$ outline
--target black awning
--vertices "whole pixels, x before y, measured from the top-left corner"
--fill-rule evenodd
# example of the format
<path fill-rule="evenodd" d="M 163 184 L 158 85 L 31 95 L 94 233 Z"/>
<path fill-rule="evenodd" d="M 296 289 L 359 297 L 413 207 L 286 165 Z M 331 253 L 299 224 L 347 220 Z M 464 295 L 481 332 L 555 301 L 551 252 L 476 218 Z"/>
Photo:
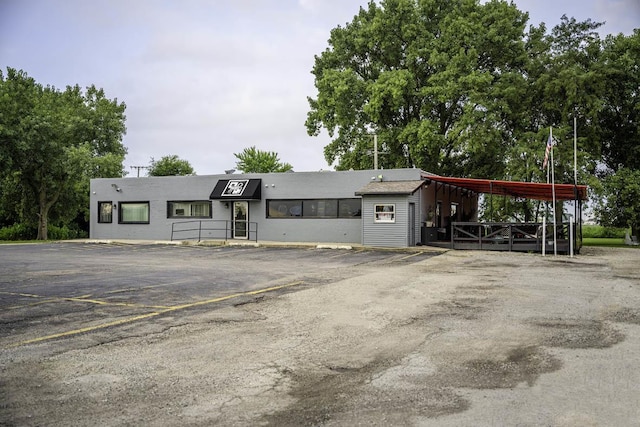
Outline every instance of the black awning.
<path fill-rule="evenodd" d="M 261 200 L 261 179 L 225 179 L 217 182 L 209 198 L 215 200 Z"/>

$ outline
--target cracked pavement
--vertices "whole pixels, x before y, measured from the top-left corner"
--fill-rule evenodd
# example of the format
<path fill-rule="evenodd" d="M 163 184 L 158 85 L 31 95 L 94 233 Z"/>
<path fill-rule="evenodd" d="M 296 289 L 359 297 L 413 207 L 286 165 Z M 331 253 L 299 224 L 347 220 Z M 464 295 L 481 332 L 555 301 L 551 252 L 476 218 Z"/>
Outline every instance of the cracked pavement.
<path fill-rule="evenodd" d="M 122 261 L 127 266 L 115 268 L 113 277 L 125 278 L 127 271 L 134 272 L 132 281 L 100 280 L 94 270 L 57 265 L 41 252 L 42 266 L 24 261 L 3 281 L 1 291 L 17 287 L 26 294 L 39 292 L 51 301 L 23 307 L 30 298 L 0 294 L 4 309 L 0 318 L 0 425 L 279 425 L 378 425 L 467 426 L 522 425 L 559 426 L 638 425 L 640 414 L 640 372 L 635 365 L 640 356 L 640 250 L 586 248 L 575 258 L 521 254 L 454 251 L 407 258 L 405 253 L 393 252 L 244 249 L 218 253 L 206 248 L 109 248 L 76 252 L 73 261 L 82 263 L 83 256 Z M 240 296 L 81 333 L 15 346 L 7 345 L 56 330 L 147 313 L 150 306 L 168 306 L 215 300 L 221 292 Z M 72 309 L 82 302 L 59 299 L 60 289 L 78 292 L 64 294 L 136 305 Z M 47 247 L 61 259 L 69 259 L 76 246 Z M 91 277 L 88 287 L 71 286 L 81 271 Z M 256 294 L 248 292 L 298 281 L 299 285 Z M 193 276 L 182 271 L 181 254 L 186 254 Z M 5 254 L 0 246 L 0 264 L 12 266 Z M 201 281 L 224 284 L 214 291 Z M 113 293 L 119 285 L 135 291 Z M 96 270 L 104 272 L 110 265 L 104 262 Z M 251 278 L 251 286 L 238 287 Z M 46 287 L 50 279 L 59 286 Z"/>

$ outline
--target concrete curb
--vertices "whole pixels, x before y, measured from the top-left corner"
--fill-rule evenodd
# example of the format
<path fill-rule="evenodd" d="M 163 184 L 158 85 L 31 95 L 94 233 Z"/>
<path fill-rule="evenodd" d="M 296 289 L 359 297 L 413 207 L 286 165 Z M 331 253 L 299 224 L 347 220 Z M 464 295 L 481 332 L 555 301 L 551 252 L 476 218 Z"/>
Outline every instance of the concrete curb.
<path fill-rule="evenodd" d="M 191 240 L 181 241 L 159 240 L 127 239 L 76 239 L 70 240 L 57 241 L 60 243 L 75 243 L 98 244 L 123 245 L 160 245 L 183 246 L 196 246 L 215 247 L 220 246 L 243 247 L 268 247 L 295 248 L 341 250 L 378 250 L 404 252 L 447 252 L 451 249 L 427 246 L 404 247 L 400 248 L 394 247 L 373 247 L 360 245 L 339 243 L 301 242 L 244 241 L 220 240 L 211 240 L 195 241 Z"/>

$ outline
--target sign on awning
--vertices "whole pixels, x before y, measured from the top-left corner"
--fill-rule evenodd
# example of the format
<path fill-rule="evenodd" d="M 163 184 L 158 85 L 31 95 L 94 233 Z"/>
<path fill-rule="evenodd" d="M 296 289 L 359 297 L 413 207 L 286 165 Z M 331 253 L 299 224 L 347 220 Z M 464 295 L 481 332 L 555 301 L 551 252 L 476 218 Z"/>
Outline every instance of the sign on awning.
<path fill-rule="evenodd" d="M 210 199 L 215 200 L 261 200 L 261 179 L 225 179 L 217 182 L 210 196 Z"/>

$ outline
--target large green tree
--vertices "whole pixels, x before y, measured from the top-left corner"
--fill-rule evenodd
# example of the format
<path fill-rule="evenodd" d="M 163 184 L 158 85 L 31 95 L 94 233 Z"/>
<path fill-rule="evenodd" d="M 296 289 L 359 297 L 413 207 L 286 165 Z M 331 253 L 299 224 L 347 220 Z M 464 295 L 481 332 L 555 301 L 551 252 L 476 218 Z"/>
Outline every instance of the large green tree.
<path fill-rule="evenodd" d="M 612 118 L 619 111 L 616 102 L 611 103 L 608 117 L 600 115 L 608 98 L 625 97 L 626 118 L 634 108 L 633 89 L 637 93 L 637 76 L 629 75 L 637 57 L 628 54 L 630 42 L 623 37 L 609 55 L 604 54 L 598 30 L 602 24 L 588 20 L 581 22 L 563 15 L 549 33 L 545 24 L 525 28 L 529 16 L 505 0 L 384 0 L 361 9 L 351 22 L 332 30 L 328 48 L 315 58 L 314 73 L 317 96 L 309 99 L 310 108 L 306 123 L 309 134 L 316 135 L 324 128 L 333 140 L 325 148 L 326 161 L 337 162 L 337 169 L 360 169 L 373 167 L 371 134 L 379 135 L 382 167 L 416 167 L 443 175 L 506 179 L 543 183 L 547 178 L 541 166 L 551 126 L 557 143 L 554 152 L 556 182 L 574 183 L 573 155 L 574 118 L 577 124 L 578 144 L 578 181 L 592 183 L 602 153 L 612 158 L 617 154 L 608 141 L 620 134 L 614 126 L 607 125 L 608 132 L 596 125 Z M 540 203 L 527 200 L 500 201 L 491 209 L 502 216 L 533 221 L 541 211 Z M 619 89 L 614 93 L 607 86 L 622 72 L 626 77 L 614 86 Z M 603 56 L 613 62 L 622 55 L 623 61 L 611 68 L 603 62 Z M 636 140 L 627 137 L 628 144 L 618 154 L 626 153 Z M 627 132 L 634 126 L 624 125 Z"/>
<path fill-rule="evenodd" d="M 41 85 L 22 71 L 8 68 L 6 74 L 0 73 L 0 157 L 3 161 L 2 179 L 11 185 L 2 194 L 3 199 L 13 200 L 17 205 L 12 212 L 19 221 L 30 224 L 37 224 L 37 239 L 47 240 L 49 220 L 53 217 L 64 223 L 76 217 L 88 214 L 89 180 L 95 177 L 118 177 L 124 175 L 122 164 L 126 151 L 121 141 L 125 131 L 125 104 L 106 98 L 104 91 L 92 86 L 83 91 L 77 86 L 69 86 L 63 91 L 54 87 Z"/>
<path fill-rule="evenodd" d="M 578 182 L 589 182 L 601 153 L 595 129 L 591 125 L 597 118 L 603 85 L 602 77 L 598 71 L 597 62 L 600 52 L 600 40 L 597 31 L 601 24 L 588 20 L 581 22 L 563 16 L 560 23 L 547 33 L 544 23 L 537 27 L 530 27 L 525 39 L 527 58 L 523 71 L 524 84 L 513 87 L 516 97 L 505 103 L 504 113 L 501 118 L 509 137 L 505 146 L 504 157 L 507 163 L 504 178 L 517 181 L 546 182 L 548 171 L 541 168 L 547 141 L 552 128 L 555 142 L 554 153 L 554 173 L 556 182 L 574 183 L 573 153 L 574 140 L 574 118 L 578 128 Z M 498 199 L 494 211 L 509 212 L 515 219 L 536 220 L 542 212 L 540 202 L 525 199 L 504 203 Z M 560 203 L 556 214 L 562 215 L 562 207 Z"/>
<path fill-rule="evenodd" d="M 246 148 L 240 153 L 234 153 L 234 155 L 237 159 L 236 166 L 242 173 L 260 173 L 283 172 L 293 171 L 293 167 L 288 163 L 281 162 L 276 152 L 259 150 L 254 146 Z"/>
<path fill-rule="evenodd" d="M 501 119 L 504 109 L 520 100 L 517 88 L 523 85 L 523 68 L 527 59 L 523 38 L 527 15 L 505 1 L 492 1 L 482 4 L 477 0 L 383 0 L 379 5 L 372 1 L 355 16 L 352 22 L 332 30 L 328 48 L 315 59 L 314 73 L 317 97 L 309 99 L 310 109 L 306 123 L 309 134 L 317 135 L 323 127 L 333 139 L 325 149 L 325 158 L 330 163 L 337 161 L 337 169 L 359 169 L 372 167 L 371 133 L 377 134 L 383 152 L 382 167 L 417 167 L 440 174 L 483 177 L 502 177 L 505 165 L 503 142 L 509 138 Z"/>
<path fill-rule="evenodd" d="M 630 227 L 634 236 L 640 237 L 640 169 L 633 170 L 628 168 L 621 168 L 614 174 L 605 177 L 602 183 L 605 198 L 602 198 L 596 208 L 596 212 L 602 224 L 609 226 L 620 227 L 626 228 Z"/>
<path fill-rule="evenodd" d="M 640 29 L 636 29 L 632 35 L 627 36 L 620 34 L 615 36 L 611 35 L 605 38 L 601 59 L 598 64 L 600 73 L 603 77 L 602 107 L 598 117 L 597 126 L 600 132 L 600 138 L 602 145 L 602 161 L 608 169 L 614 172 L 621 168 L 640 169 Z"/>
<path fill-rule="evenodd" d="M 176 155 L 168 155 L 156 160 L 152 157 L 148 168 L 148 176 L 178 176 L 197 175 L 191 165 L 187 160 L 181 159 Z"/>
<path fill-rule="evenodd" d="M 633 34 L 626 36 L 621 34 L 607 37 L 604 42 L 599 66 L 603 77 L 602 108 L 594 125 L 598 130 L 602 151 L 602 166 L 598 172 L 601 182 L 594 182 L 594 187 L 598 190 L 599 202 L 596 208 L 596 214 L 603 225 L 626 227 L 631 227 L 633 235 L 640 238 L 640 67 L 640 29 L 636 29 Z"/>

